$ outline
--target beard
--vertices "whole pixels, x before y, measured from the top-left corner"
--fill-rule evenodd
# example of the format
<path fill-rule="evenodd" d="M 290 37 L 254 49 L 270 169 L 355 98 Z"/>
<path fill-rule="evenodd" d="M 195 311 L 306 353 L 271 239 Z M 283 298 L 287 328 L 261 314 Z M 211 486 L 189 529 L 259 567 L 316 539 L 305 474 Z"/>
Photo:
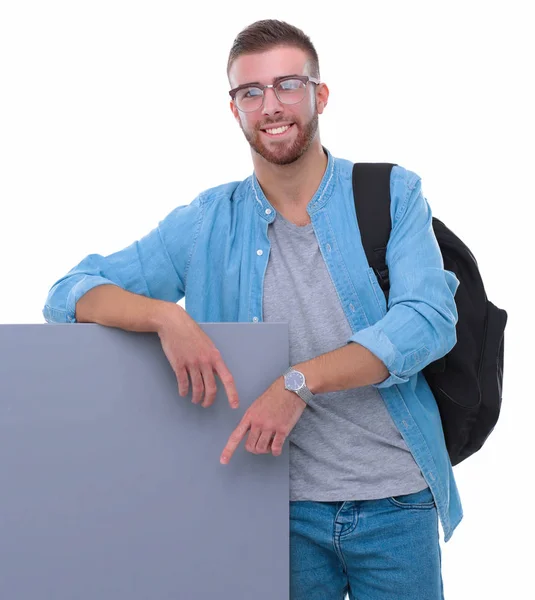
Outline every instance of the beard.
<path fill-rule="evenodd" d="M 240 121 L 240 126 L 252 150 L 261 156 L 270 163 L 278 165 L 289 165 L 296 161 L 307 151 L 315 137 L 318 129 L 318 114 L 315 109 L 312 118 L 304 125 L 294 120 L 294 125 L 297 129 L 297 134 L 292 143 L 286 142 L 272 144 L 272 150 L 262 140 L 262 134 L 259 127 L 252 130 L 245 130 Z M 276 123 L 263 124 L 262 127 L 269 125 L 276 127 Z M 283 122 L 282 118 L 279 122 Z"/>

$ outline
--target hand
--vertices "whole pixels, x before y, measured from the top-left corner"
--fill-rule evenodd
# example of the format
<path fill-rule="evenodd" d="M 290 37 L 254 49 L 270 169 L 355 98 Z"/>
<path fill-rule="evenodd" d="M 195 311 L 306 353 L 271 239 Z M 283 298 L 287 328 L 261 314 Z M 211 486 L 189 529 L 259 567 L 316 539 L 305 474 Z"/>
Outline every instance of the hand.
<path fill-rule="evenodd" d="M 230 460 L 236 449 L 249 430 L 249 436 L 245 447 L 250 452 L 256 454 L 265 454 L 271 451 L 274 456 L 280 455 L 285 440 L 301 416 L 307 405 L 296 393 L 286 390 L 284 386 L 284 378 L 280 377 L 251 405 L 230 437 L 220 459 L 221 464 L 227 464 Z"/>
<path fill-rule="evenodd" d="M 204 393 L 203 407 L 208 407 L 212 405 L 215 399 L 217 389 L 214 372 L 218 374 L 225 388 L 230 406 L 238 409 L 239 400 L 233 377 L 224 362 L 219 351 L 212 341 L 182 307 L 173 304 L 170 311 L 162 320 L 157 332 L 160 338 L 163 350 L 177 377 L 180 396 L 187 396 L 189 388 L 189 378 L 192 385 L 192 403 L 199 404 Z"/>

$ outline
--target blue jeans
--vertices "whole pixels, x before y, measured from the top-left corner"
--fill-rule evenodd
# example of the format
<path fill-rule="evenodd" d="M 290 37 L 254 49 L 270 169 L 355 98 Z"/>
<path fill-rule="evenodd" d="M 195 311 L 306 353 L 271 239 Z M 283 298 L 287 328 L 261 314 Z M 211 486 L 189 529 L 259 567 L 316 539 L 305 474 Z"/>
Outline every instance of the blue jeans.
<path fill-rule="evenodd" d="M 441 555 L 439 543 L 437 510 L 431 491 L 427 488 L 420 492 L 377 500 L 328 502 L 290 501 L 290 600 L 342 600 L 349 594 L 349 600 L 443 600 L 443 588 L 441 572 Z"/>

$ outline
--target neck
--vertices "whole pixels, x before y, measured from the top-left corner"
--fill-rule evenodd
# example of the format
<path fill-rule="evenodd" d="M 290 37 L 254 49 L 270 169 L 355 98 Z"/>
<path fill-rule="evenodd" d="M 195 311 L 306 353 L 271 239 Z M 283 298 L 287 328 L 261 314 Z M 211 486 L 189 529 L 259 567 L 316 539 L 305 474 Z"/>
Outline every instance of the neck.
<path fill-rule="evenodd" d="M 253 151 L 253 161 L 256 177 L 266 197 L 276 210 L 284 214 L 299 214 L 306 215 L 306 207 L 319 187 L 327 166 L 328 159 L 323 150 L 319 137 L 316 137 L 307 151 L 294 163 L 287 165 L 278 165 L 270 163 Z"/>

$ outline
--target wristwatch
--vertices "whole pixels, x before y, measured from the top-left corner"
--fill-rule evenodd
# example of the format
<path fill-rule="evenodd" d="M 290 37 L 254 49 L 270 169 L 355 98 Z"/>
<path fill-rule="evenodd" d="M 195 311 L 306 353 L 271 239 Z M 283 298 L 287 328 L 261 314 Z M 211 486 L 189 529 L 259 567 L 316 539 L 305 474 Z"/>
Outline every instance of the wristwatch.
<path fill-rule="evenodd" d="M 284 372 L 285 389 L 294 392 L 308 405 L 310 401 L 314 399 L 314 396 L 307 386 L 304 374 L 297 370 L 291 367 Z"/>

